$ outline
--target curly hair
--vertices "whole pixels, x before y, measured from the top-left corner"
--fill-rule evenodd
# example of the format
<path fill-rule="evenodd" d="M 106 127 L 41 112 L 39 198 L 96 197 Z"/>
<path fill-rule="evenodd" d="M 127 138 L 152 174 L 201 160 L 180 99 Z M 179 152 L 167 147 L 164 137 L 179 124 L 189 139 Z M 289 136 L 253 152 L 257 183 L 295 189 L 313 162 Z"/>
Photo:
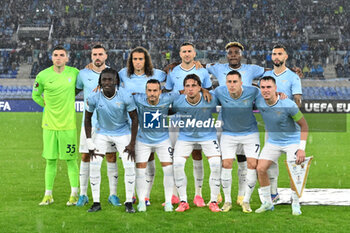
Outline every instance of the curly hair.
<path fill-rule="evenodd" d="M 143 53 L 145 57 L 145 65 L 144 69 L 146 76 L 153 76 L 153 66 L 151 58 L 149 52 L 143 47 L 140 46 L 133 49 L 130 54 L 127 61 L 127 75 L 130 77 L 133 73 L 134 75 L 134 67 L 132 61 L 133 57 L 133 53 L 137 52 L 139 53 Z"/>

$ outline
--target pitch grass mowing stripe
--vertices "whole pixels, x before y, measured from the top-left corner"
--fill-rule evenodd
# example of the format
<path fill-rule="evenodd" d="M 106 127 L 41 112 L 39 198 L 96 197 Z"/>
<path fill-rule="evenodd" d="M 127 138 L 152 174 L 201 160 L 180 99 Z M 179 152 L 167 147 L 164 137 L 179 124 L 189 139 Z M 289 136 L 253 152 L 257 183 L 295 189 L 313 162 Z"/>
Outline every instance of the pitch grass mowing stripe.
<path fill-rule="evenodd" d="M 323 206 L 302 206 L 303 215 L 296 217 L 291 215 L 291 209 L 289 205 L 276 206 L 275 211 L 264 214 L 242 214 L 240 207 L 236 206 L 229 213 L 211 213 L 207 207 L 197 208 L 190 202 L 191 209 L 184 213 L 165 213 L 161 204 L 164 199 L 162 173 L 158 159 L 156 177 L 151 196 L 152 206 L 148 208 L 147 213 L 137 213 L 133 215 L 124 213 L 124 207 L 113 207 L 108 204 L 107 199 L 109 193 L 105 162 L 102 168 L 102 176 L 101 197 L 102 211 L 95 213 L 86 213 L 91 204 L 91 193 L 89 188 L 90 204 L 81 208 L 64 206 L 70 193 L 66 164 L 60 160 L 54 188 L 54 196 L 55 202 L 50 206 L 37 206 L 44 194 L 44 177 L 45 161 L 41 156 L 42 144 L 41 113 L 0 113 L 0 162 L 1 166 L 0 179 L 1 200 L 0 211 L 0 232 L 150 232 L 259 232 L 263 231 L 276 232 L 328 232 L 332 231 L 347 232 L 350 227 L 348 219 L 349 207 Z M 311 133 L 307 147 L 307 154 L 315 156 L 310 172 L 307 184 L 308 188 L 350 188 L 350 179 L 348 158 L 350 133 L 349 124 L 347 124 L 347 132 Z M 190 158 L 186 165 L 186 171 L 188 178 L 188 195 L 191 202 L 194 196 L 192 162 Z M 279 187 L 288 187 L 289 183 L 287 173 L 282 162 L 285 158 L 280 158 L 280 170 Z M 125 200 L 122 164 L 118 160 L 119 174 L 118 194 L 121 200 Z M 209 169 L 207 161 L 204 158 L 205 172 L 203 194 L 205 201 L 209 200 L 209 187 L 208 183 Z M 237 194 L 237 166 L 235 163 L 233 171 L 233 179 L 232 196 L 234 201 Z M 252 198 L 252 208 L 257 209 L 260 204 L 256 190 Z M 81 114 L 79 114 L 77 123 L 80 129 Z"/>

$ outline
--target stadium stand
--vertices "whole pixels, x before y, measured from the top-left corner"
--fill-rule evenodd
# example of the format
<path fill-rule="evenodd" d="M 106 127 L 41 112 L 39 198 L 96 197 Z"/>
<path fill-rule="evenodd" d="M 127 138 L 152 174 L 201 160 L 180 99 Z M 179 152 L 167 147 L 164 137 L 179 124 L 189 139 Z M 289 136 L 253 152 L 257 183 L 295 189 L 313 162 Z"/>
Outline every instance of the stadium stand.
<path fill-rule="evenodd" d="M 23 87 L 23 79 L 34 78 L 38 72 L 51 65 L 49 50 L 55 45 L 62 44 L 70 51 L 70 65 L 82 69 L 90 60 L 89 52 L 91 45 L 101 41 L 109 51 L 108 65 L 118 70 L 125 66 L 129 50 L 141 44 L 150 51 L 154 65 L 159 68 L 178 59 L 178 45 L 185 40 L 194 42 L 198 51 L 197 58 L 205 62 L 225 62 L 225 53 L 223 49 L 226 42 L 235 40 L 240 41 L 246 48 L 244 55 L 246 62 L 272 68 L 271 49 L 276 42 L 286 43 L 289 56 L 288 65 L 301 67 L 305 75 L 305 79 L 318 80 L 338 78 L 347 83 L 350 76 L 350 12 L 346 0 L 325 1 L 321 0 L 298 0 L 291 2 L 284 2 L 273 0 L 224 0 L 220 1 L 204 0 L 183 1 L 183 0 L 146 1 L 126 0 L 115 1 L 89 0 L 57 0 L 47 1 L 3 0 L 0 12 L 0 23 L 5 26 L 0 29 L 0 84 L 3 85 L 0 97 L 13 98 L 28 97 Z M 304 98 L 348 98 L 347 86 L 329 86 L 327 82 L 323 82 L 324 88 L 317 86 L 304 88 Z M 18 79 L 16 85 L 9 85 L 6 79 Z"/>

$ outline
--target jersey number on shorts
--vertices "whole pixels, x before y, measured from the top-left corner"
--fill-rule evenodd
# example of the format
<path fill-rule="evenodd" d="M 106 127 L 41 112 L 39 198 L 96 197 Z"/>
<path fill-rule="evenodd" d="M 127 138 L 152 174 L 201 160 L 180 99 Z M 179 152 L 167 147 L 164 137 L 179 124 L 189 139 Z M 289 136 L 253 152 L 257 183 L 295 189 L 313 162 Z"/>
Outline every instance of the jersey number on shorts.
<path fill-rule="evenodd" d="M 74 147 L 77 145 L 74 144 L 70 145 L 72 144 L 67 144 L 67 149 L 66 153 L 75 153 L 76 148 Z"/>
<path fill-rule="evenodd" d="M 214 146 L 215 144 L 215 149 L 219 150 L 219 146 L 216 140 L 213 140 Z"/>
<path fill-rule="evenodd" d="M 256 154 L 259 150 L 260 146 L 259 144 L 255 144 L 256 148 L 257 147 L 255 152 Z"/>

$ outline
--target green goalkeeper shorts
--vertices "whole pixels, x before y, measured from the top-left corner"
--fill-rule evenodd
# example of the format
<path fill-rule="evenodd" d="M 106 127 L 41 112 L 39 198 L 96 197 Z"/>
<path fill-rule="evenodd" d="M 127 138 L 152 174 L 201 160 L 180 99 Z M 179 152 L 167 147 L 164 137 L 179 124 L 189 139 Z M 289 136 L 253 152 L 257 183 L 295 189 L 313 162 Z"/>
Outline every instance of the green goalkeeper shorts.
<path fill-rule="evenodd" d="M 46 159 L 55 159 L 68 160 L 77 159 L 78 151 L 77 153 L 78 148 L 77 141 L 77 133 L 76 129 L 70 130 L 53 130 L 43 129 L 43 152 L 42 156 Z"/>

